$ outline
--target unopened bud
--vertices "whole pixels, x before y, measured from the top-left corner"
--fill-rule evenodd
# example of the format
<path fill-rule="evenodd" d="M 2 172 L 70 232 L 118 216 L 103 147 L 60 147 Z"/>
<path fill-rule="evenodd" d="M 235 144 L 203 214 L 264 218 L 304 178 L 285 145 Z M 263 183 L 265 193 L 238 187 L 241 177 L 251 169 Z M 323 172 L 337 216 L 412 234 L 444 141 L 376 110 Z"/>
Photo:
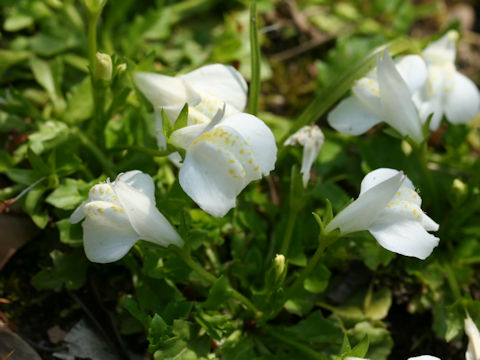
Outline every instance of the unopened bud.
<path fill-rule="evenodd" d="M 102 10 L 105 5 L 107 1 L 108 0 L 84 0 L 84 3 L 88 10 L 91 14 L 97 14 Z"/>
<path fill-rule="evenodd" d="M 112 75 L 112 61 L 111 57 L 107 54 L 106 54 L 98 52 L 96 54 L 96 62 L 94 72 L 94 78 L 97 80 L 101 80 L 107 82 L 111 81 Z"/>
<path fill-rule="evenodd" d="M 461 180 L 457 178 L 453 180 L 452 187 L 451 187 L 454 199 L 459 203 L 463 201 L 466 197 L 468 193 L 468 186 Z"/>
<path fill-rule="evenodd" d="M 122 64 L 117 65 L 117 73 L 119 74 L 123 72 L 127 69 L 127 65 L 126 63 L 122 63 Z"/>
<path fill-rule="evenodd" d="M 281 254 L 277 254 L 272 263 L 266 274 L 266 286 L 271 289 L 275 289 L 281 286 L 285 278 L 287 270 L 286 265 L 285 256 Z"/>

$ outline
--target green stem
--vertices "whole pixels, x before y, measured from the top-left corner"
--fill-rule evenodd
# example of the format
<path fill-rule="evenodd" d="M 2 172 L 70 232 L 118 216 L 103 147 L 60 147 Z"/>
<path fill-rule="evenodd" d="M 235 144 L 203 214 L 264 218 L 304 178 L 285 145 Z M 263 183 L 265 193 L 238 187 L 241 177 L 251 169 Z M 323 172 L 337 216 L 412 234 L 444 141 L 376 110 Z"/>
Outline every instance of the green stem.
<path fill-rule="evenodd" d="M 113 170 L 114 166 L 113 164 L 103 153 L 95 144 L 95 143 L 91 141 L 89 137 L 83 133 L 80 129 L 75 127 L 71 129 L 72 134 L 77 137 L 80 141 L 94 156 L 100 164 L 104 169 L 104 171 L 109 177 L 114 178 L 116 174 Z"/>
<path fill-rule="evenodd" d="M 321 360 L 325 360 L 326 357 L 319 353 L 313 350 L 306 345 L 296 341 L 292 339 L 292 338 L 281 333 L 269 325 L 264 328 L 267 334 L 283 343 L 287 344 L 299 351 L 303 353 L 313 359 Z"/>
<path fill-rule="evenodd" d="M 431 170 L 428 168 L 427 153 L 428 152 L 426 142 L 420 146 L 415 146 L 415 144 L 412 144 L 415 154 L 420 164 L 424 177 L 427 181 L 428 193 L 433 210 L 433 215 L 436 219 L 438 216 L 438 203 L 437 188 L 435 183 L 433 179 Z"/>
<path fill-rule="evenodd" d="M 88 55 L 91 75 L 93 80 L 93 75 L 95 67 L 96 60 L 97 44 L 97 25 L 100 14 L 89 14 L 88 19 Z"/>
<path fill-rule="evenodd" d="M 290 207 L 289 216 L 288 220 L 287 225 L 280 249 L 280 253 L 284 255 L 286 257 L 288 257 L 288 252 L 290 245 L 294 228 L 298 212 L 294 211 L 292 211 L 292 207 Z"/>
<path fill-rule="evenodd" d="M 286 291 L 285 296 L 285 300 L 288 300 L 295 292 L 298 287 L 301 286 L 306 279 L 312 272 L 315 268 L 320 260 L 326 248 L 339 238 L 336 236 L 328 237 L 328 236 L 322 239 L 322 233 L 320 236 L 320 243 L 314 254 L 310 259 L 306 267 L 301 271 L 300 275 L 290 287 Z"/>
<path fill-rule="evenodd" d="M 212 285 L 217 281 L 217 278 L 212 274 L 206 270 L 198 263 L 193 260 L 191 256 L 190 251 L 186 248 L 181 248 L 174 246 L 169 247 L 194 271 L 204 279 Z M 245 307 L 254 313 L 256 318 L 262 317 L 262 312 L 258 310 L 254 304 L 247 298 L 242 294 L 235 289 L 230 286 L 230 291 L 233 297 L 238 300 L 245 305 Z"/>
<path fill-rule="evenodd" d="M 260 57 L 261 59 L 260 47 L 258 37 L 258 25 L 257 21 L 256 0 L 251 0 L 250 11 L 250 37 L 251 59 L 251 78 L 250 85 L 249 108 L 249 112 L 253 115 L 258 115 L 258 102 L 260 90 Z"/>

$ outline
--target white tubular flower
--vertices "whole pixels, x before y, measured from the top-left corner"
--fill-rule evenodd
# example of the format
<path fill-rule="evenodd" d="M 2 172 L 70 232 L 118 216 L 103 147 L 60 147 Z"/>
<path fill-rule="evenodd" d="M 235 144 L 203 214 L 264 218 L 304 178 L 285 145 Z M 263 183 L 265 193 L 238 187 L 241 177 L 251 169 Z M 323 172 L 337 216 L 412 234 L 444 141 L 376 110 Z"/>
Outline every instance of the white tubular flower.
<path fill-rule="evenodd" d="M 150 176 L 136 170 L 119 175 L 113 183 L 108 182 L 98 184 L 91 188 L 88 199 L 81 204 L 70 217 L 70 222 L 74 224 L 79 222 L 86 218 L 82 224 L 84 247 L 87 258 L 92 262 L 103 263 L 113 262 L 123 257 L 139 239 L 141 239 L 167 247 L 171 244 L 182 246 L 183 241 L 171 225 L 155 206 L 154 183 Z"/>
<path fill-rule="evenodd" d="M 165 111 L 171 121 L 175 121 L 184 105 L 188 103 L 189 108 L 188 119 L 188 125 L 209 123 L 218 111 L 225 105 L 225 117 L 244 111 L 247 99 L 247 86 L 246 82 L 240 73 L 232 67 L 219 64 L 213 64 L 205 66 L 186 74 L 173 77 L 154 73 L 138 72 L 134 74 L 134 80 L 136 85 L 140 90 L 153 105 L 156 113 L 156 129 L 158 146 L 162 149 L 166 149 L 166 142 L 162 133 L 163 127 L 161 115 L 161 109 Z"/>
<path fill-rule="evenodd" d="M 326 227 L 327 232 L 339 228 L 342 234 L 365 230 L 369 231 L 383 248 L 407 256 L 416 257 L 423 260 L 430 255 L 433 250 L 438 244 L 439 239 L 426 231 L 437 231 L 439 226 L 421 210 L 421 199 L 410 180 L 403 173 L 393 169 L 381 168 L 367 174 L 362 181 L 360 194 L 358 198 L 337 215 Z"/>
<path fill-rule="evenodd" d="M 412 357 L 407 360 L 441 360 L 441 359 L 434 356 L 428 355 L 423 355 L 416 357 Z"/>
<path fill-rule="evenodd" d="M 421 122 L 411 98 L 413 93 L 424 84 L 427 75 L 426 64 L 420 56 L 413 55 L 402 58 L 395 64 L 386 49 L 382 59 L 377 55 L 377 68 L 366 77 L 360 79 L 352 89 L 353 95 L 341 101 L 334 110 L 330 112 L 327 119 L 329 124 L 338 131 L 352 135 L 358 135 L 364 133 L 379 122 L 385 122 L 404 136 L 408 136 L 418 144 L 423 141 Z"/>
<path fill-rule="evenodd" d="M 464 322 L 465 333 L 468 337 L 469 341 L 468 346 L 466 353 L 466 360 L 480 360 L 480 333 L 477 327 L 469 315 Z"/>
<path fill-rule="evenodd" d="M 437 130 L 444 114 L 445 114 L 449 121 L 456 124 L 465 123 L 474 118 L 478 113 L 480 106 L 480 97 L 478 89 L 472 81 L 455 69 L 456 46 L 455 43 L 458 38 L 458 33 L 452 30 L 447 33 L 440 39 L 428 45 L 422 54 L 427 64 L 428 72 L 428 77 L 424 86 L 416 92 L 413 99 L 418 109 L 421 120 L 425 122 L 428 117 L 433 114 L 430 124 L 430 130 Z"/>
<path fill-rule="evenodd" d="M 241 113 L 225 118 L 220 112 L 210 124 L 188 126 L 173 132 L 170 138 L 171 143 L 186 150 L 186 155 L 179 174 L 180 184 L 185 192 L 205 211 L 215 217 L 222 217 L 234 206 L 236 197 L 250 181 L 259 179 L 274 169 L 276 159 L 277 149 L 273 134 L 263 121 L 251 114 Z"/>
<path fill-rule="evenodd" d="M 300 172 L 303 174 L 303 184 L 306 188 L 309 179 L 312 165 L 317 157 L 324 142 L 324 135 L 319 126 L 313 125 L 311 126 L 305 126 L 289 137 L 284 143 L 285 146 L 292 146 L 298 144 L 302 145 L 304 147 L 303 152 L 301 170 Z"/>

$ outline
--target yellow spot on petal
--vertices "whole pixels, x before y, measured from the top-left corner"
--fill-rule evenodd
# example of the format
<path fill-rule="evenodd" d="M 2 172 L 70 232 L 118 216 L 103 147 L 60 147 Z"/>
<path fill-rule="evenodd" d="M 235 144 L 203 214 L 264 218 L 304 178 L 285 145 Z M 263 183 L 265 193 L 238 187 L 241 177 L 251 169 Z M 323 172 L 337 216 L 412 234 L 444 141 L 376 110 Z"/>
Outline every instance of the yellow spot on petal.
<path fill-rule="evenodd" d="M 259 170 L 259 166 L 256 166 L 254 169 L 254 171 L 258 171 Z"/>
<path fill-rule="evenodd" d="M 102 196 L 104 193 L 103 189 L 101 188 L 100 187 L 99 192 Z"/>
<path fill-rule="evenodd" d="M 234 139 L 231 144 L 232 146 L 235 145 L 236 141 Z"/>
<path fill-rule="evenodd" d="M 235 163 L 235 160 L 231 159 L 228 161 L 231 163 Z"/>
<path fill-rule="evenodd" d="M 233 175 L 235 174 L 235 171 L 232 169 L 231 170 L 230 168 L 229 173 Z"/>
<path fill-rule="evenodd" d="M 244 149 L 242 149 L 238 152 L 241 154 L 244 154 Z"/>
<path fill-rule="evenodd" d="M 249 164 L 252 164 L 253 162 L 253 160 L 251 159 L 249 159 Z"/>

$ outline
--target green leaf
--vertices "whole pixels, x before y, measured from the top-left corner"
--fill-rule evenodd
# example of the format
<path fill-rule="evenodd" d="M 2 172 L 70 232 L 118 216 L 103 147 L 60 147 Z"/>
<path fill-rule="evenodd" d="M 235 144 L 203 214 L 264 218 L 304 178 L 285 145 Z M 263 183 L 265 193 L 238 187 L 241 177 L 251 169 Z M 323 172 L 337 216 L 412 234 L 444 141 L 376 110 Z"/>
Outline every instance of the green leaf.
<path fill-rule="evenodd" d="M 52 290 L 59 291 L 64 286 L 70 290 L 74 290 L 78 289 L 84 285 L 86 278 L 87 261 L 83 253 L 83 249 L 77 249 L 69 253 L 63 253 L 58 250 L 51 251 L 50 256 L 53 261 L 53 267 L 42 270 L 33 277 L 32 283 L 35 288 L 39 290 Z"/>
<path fill-rule="evenodd" d="M 54 97 L 56 92 L 55 88 L 55 84 L 50 65 L 47 62 L 36 57 L 30 57 L 30 65 L 31 69 L 36 81 L 46 90 L 51 98 Z"/>
<path fill-rule="evenodd" d="M 60 237 L 61 242 L 69 245 L 74 247 L 78 247 L 83 245 L 83 232 L 81 227 L 77 224 L 75 225 L 71 224 L 69 219 L 62 219 L 64 220 L 57 221 L 56 225 L 59 231 Z"/>
<path fill-rule="evenodd" d="M 216 312 L 210 311 L 199 311 L 194 317 L 198 324 L 203 328 L 204 328 L 208 335 L 214 339 L 220 341 L 222 337 L 227 331 L 232 331 L 233 327 L 232 321 L 229 315 L 224 315 Z"/>
<path fill-rule="evenodd" d="M 66 94 L 67 104 L 67 110 L 65 111 L 64 118 L 68 123 L 75 123 L 83 121 L 91 117 L 93 112 L 93 102 L 91 80 L 88 76 L 81 81 L 70 88 L 70 92 Z"/>
<path fill-rule="evenodd" d="M 165 322 L 159 314 L 155 314 L 151 321 L 149 326 L 147 338 L 150 344 L 149 347 L 149 352 L 155 352 L 160 344 L 169 338 L 171 334 L 171 329 Z"/>
<path fill-rule="evenodd" d="M 369 339 L 367 334 L 357 345 L 346 354 L 348 356 L 362 358 L 364 358 L 368 352 L 369 346 Z"/>
<path fill-rule="evenodd" d="M 342 340 L 342 331 L 330 320 L 324 317 L 321 310 L 316 310 L 295 325 L 287 328 L 285 331 L 293 335 L 303 342 L 311 344 L 320 344 L 325 345 L 326 343 L 339 344 Z"/>
<path fill-rule="evenodd" d="M 324 291 L 328 284 L 329 279 L 331 274 L 329 270 L 326 266 L 321 263 L 319 263 L 312 272 L 305 280 L 303 285 L 306 290 L 312 293 L 321 293 Z"/>
<path fill-rule="evenodd" d="M 204 307 L 209 310 L 215 310 L 219 309 L 224 302 L 230 298 L 231 294 L 231 290 L 229 286 L 228 281 L 226 277 L 222 275 L 217 280 L 213 285 L 210 290 L 209 295 L 205 302 L 203 304 Z"/>
<path fill-rule="evenodd" d="M 147 313 L 141 310 L 140 309 L 137 302 L 134 300 L 132 296 L 126 296 L 122 299 L 121 303 L 123 307 L 124 308 L 135 318 L 140 321 L 145 328 L 148 329 L 151 320 Z"/>
<path fill-rule="evenodd" d="M 40 178 L 39 174 L 33 170 L 25 169 L 6 169 L 5 174 L 13 181 L 20 184 L 27 185 L 27 186 L 32 184 Z"/>
<path fill-rule="evenodd" d="M 76 180 L 67 178 L 64 182 L 47 197 L 45 201 L 50 204 L 58 208 L 65 210 L 70 210 L 74 209 L 84 200 L 84 196 L 79 192 L 79 187 L 87 185 L 82 180 Z"/>
<path fill-rule="evenodd" d="M 368 350 L 366 357 L 370 359 L 381 360 L 386 360 L 388 357 L 393 347 L 393 341 L 387 329 L 380 325 L 375 325 L 368 322 L 359 322 L 354 327 L 346 332 L 353 341 L 352 342 L 362 343 L 367 336 L 369 343 Z M 360 347 L 360 350 L 365 348 L 365 344 Z"/>
<path fill-rule="evenodd" d="M 392 293 L 390 289 L 385 287 L 378 291 L 373 293 L 369 305 L 365 310 L 365 316 L 373 320 L 381 320 L 385 318 L 388 314 L 388 312 L 391 306 L 392 300 Z"/>
<path fill-rule="evenodd" d="M 27 154 L 30 163 L 34 171 L 38 173 L 43 176 L 49 175 L 52 171 L 52 170 L 47 164 L 47 163 L 42 160 L 41 157 L 36 154 L 29 148 Z"/>
<path fill-rule="evenodd" d="M 175 122 L 173 127 L 173 131 L 180 129 L 188 125 L 188 103 L 185 103 L 185 104 Z"/>
<path fill-rule="evenodd" d="M 172 132 L 173 130 L 172 122 L 171 121 L 168 117 L 166 113 L 162 107 L 161 114 L 163 128 L 163 132 L 166 138 L 168 138 Z"/>

